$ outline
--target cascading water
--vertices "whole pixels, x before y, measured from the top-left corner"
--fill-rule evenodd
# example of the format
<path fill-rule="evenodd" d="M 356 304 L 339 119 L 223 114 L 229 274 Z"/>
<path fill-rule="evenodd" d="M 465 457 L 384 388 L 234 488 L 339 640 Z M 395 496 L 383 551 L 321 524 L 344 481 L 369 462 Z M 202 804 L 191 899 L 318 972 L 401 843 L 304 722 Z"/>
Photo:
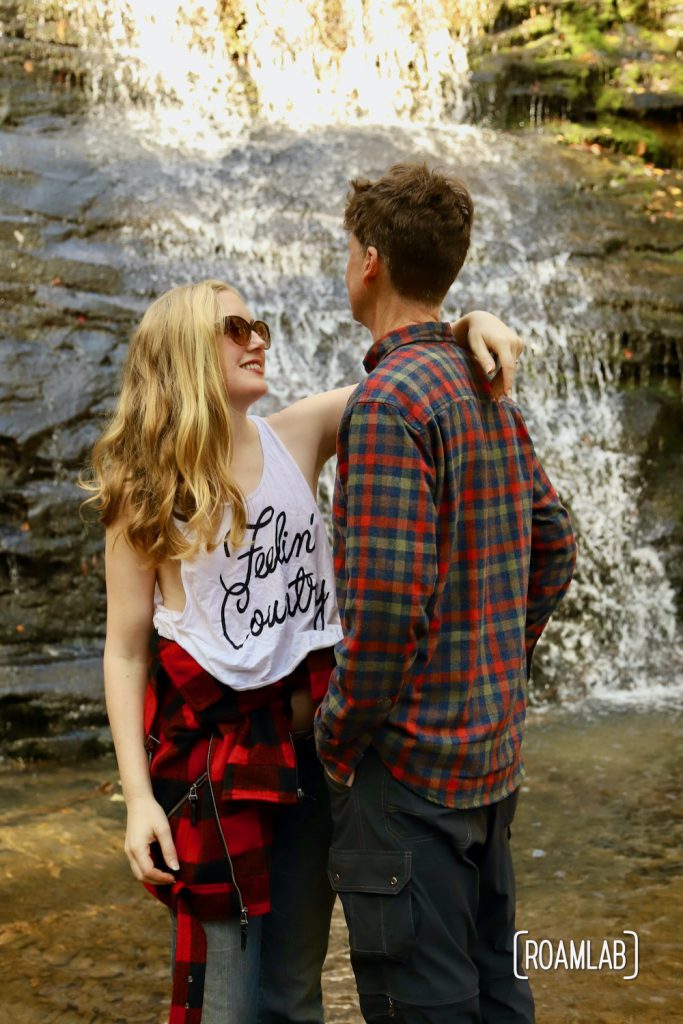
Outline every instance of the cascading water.
<path fill-rule="evenodd" d="M 399 159 L 424 159 L 456 168 L 470 184 L 478 211 L 471 254 L 444 307 L 449 317 L 470 308 L 489 308 L 512 324 L 528 342 L 518 399 L 528 419 L 537 448 L 573 515 L 581 552 L 575 582 L 537 655 L 536 685 L 570 701 L 587 694 L 611 701 L 673 702 L 683 691 L 673 589 L 658 551 L 640 540 L 636 515 L 640 491 L 638 458 L 626 451 L 616 393 L 614 332 L 579 329 L 590 297 L 563 239 L 565 225 L 553 196 L 571 186 L 561 169 L 548 181 L 548 155 L 536 139 L 519 140 L 458 123 L 467 71 L 464 39 L 488 6 L 484 0 L 405 3 L 400 0 L 333 0 L 304 3 L 246 0 L 240 4 L 154 3 L 149 0 L 90 0 L 70 6 L 70 16 L 88 53 L 94 107 L 68 142 L 105 175 L 127 223 L 119 234 L 126 247 L 125 277 L 129 293 L 146 297 L 182 281 L 209 276 L 232 280 L 256 312 L 273 323 L 276 341 L 269 355 L 270 409 L 310 392 L 358 379 L 368 338 L 349 318 L 343 282 L 345 246 L 340 216 L 349 177 L 378 174 Z"/>
<path fill-rule="evenodd" d="M 461 114 L 467 70 L 466 40 L 490 5 L 489 0 L 318 0 L 296 4 L 285 0 L 243 0 L 239 3 L 159 3 L 154 0 L 93 0 L 69 4 L 70 16 L 86 47 L 97 54 L 90 71 L 94 95 L 144 102 L 155 111 L 155 132 L 193 146 L 212 147 L 215 135 L 257 114 L 259 119 L 296 128 L 364 121 L 381 124 L 421 120 L 438 121 Z"/>

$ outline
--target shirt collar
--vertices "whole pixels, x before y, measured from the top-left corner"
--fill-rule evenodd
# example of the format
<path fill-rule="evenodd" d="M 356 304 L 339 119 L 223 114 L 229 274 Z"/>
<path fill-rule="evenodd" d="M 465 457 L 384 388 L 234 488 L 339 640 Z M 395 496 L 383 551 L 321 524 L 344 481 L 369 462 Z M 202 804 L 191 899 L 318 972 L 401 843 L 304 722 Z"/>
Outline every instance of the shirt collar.
<path fill-rule="evenodd" d="M 374 342 L 364 357 L 363 364 L 365 369 L 368 374 L 388 355 L 397 348 L 407 344 L 419 342 L 453 342 L 454 338 L 450 323 L 443 323 L 434 321 L 402 327 L 387 334 Z"/>

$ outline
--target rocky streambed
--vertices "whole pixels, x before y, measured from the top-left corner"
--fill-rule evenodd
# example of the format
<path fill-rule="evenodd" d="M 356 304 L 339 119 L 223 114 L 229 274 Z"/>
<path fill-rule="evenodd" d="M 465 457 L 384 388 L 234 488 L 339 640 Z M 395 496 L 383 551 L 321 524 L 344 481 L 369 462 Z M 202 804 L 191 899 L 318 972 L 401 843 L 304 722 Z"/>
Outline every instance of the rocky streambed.
<path fill-rule="evenodd" d="M 526 743 L 527 774 L 513 831 L 518 891 L 518 928 L 546 950 L 591 944 L 592 968 L 530 967 L 538 1020 L 548 1024 L 658 1024 L 683 1020 L 683 997 L 679 980 L 683 891 L 680 868 L 683 726 L 679 716 L 667 714 L 570 715 L 554 712 L 530 718 Z M 170 990 L 168 914 L 133 879 L 122 851 L 125 814 L 115 767 L 109 758 L 67 766 L 0 769 L 0 876 L 4 896 L 0 910 L 0 945 L 4 963 L 3 1006 L 13 1024 L 163 1024 Z M 327 1021 L 331 1024 L 360 1024 L 342 914 L 337 905 L 323 980 Z M 634 942 L 629 935 L 625 969 L 595 968 L 604 942 L 623 941 L 625 930 L 638 934 L 639 956 L 635 979 Z"/>

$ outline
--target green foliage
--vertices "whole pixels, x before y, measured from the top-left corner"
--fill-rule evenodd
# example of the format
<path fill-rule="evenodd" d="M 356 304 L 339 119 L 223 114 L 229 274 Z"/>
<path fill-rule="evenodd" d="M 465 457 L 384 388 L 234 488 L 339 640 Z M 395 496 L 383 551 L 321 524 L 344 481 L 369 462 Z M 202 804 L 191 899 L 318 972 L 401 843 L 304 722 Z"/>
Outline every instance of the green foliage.
<path fill-rule="evenodd" d="M 625 95 L 623 89 L 607 87 L 601 93 L 597 100 L 596 108 L 599 113 L 606 113 L 619 111 L 624 109 L 625 103 Z"/>
<path fill-rule="evenodd" d="M 656 132 L 628 119 L 607 115 L 602 118 L 598 124 L 591 124 L 568 122 L 556 122 L 552 126 L 555 130 L 559 130 L 561 140 L 574 145 L 597 145 L 605 149 L 635 155 L 655 164 L 659 163 L 664 157 L 663 145 Z"/>
<path fill-rule="evenodd" d="M 485 81 L 497 80 L 505 110 L 505 77 L 514 84 L 516 95 L 527 88 L 530 101 L 539 93 L 548 100 L 546 109 L 558 111 L 557 101 L 560 96 L 568 103 L 567 115 L 593 135 L 604 131 L 606 143 L 628 152 L 646 149 L 649 159 L 678 163 L 682 147 L 670 130 L 671 114 L 667 114 L 655 132 L 643 127 L 641 119 L 656 120 L 662 109 L 673 110 L 649 98 L 641 101 L 637 97 L 644 93 L 683 95 L 683 44 L 680 0 L 536 0 L 505 0 L 499 6 L 490 31 L 479 47 L 479 54 L 490 54 L 490 59 L 473 57 L 472 66 L 482 71 Z M 584 124 L 597 115 L 598 127 Z"/>

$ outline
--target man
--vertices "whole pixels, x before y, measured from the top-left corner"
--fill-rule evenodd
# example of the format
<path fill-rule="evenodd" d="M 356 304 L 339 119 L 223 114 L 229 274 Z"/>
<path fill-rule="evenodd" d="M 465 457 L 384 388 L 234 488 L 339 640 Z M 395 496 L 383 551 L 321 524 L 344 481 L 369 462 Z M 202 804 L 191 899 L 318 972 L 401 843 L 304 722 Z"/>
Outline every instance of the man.
<path fill-rule="evenodd" d="M 569 584 L 576 554 L 570 521 L 537 458 L 520 413 L 508 399 L 493 401 L 489 382 L 468 354 L 454 344 L 449 324 L 439 323 L 441 303 L 466 258 L 473 212 L 471 198 L 461 181 L 418 165 L 397 165 L 378 181 L 355 181 L 344 213 L 349 247 L 346 283 L 353 316 L 370 330 L 374 341 L 363 362 L 369 374 L 348 403 L 338 434 L 338 472 L 335 491 L 335 567 L 344 638 L 336 648 L 337 665 L 315 723 L 318 751 L 327 773 L 335 825 L 328 872 L 344 906 L 362 1014 L 369 1023 L 444 1024 L 534 1021 L 533 1001 L 528 984 L 513 977 L 515 893 L 509 838 L 523 768 L 520 751 L 532 650 Z"/>

